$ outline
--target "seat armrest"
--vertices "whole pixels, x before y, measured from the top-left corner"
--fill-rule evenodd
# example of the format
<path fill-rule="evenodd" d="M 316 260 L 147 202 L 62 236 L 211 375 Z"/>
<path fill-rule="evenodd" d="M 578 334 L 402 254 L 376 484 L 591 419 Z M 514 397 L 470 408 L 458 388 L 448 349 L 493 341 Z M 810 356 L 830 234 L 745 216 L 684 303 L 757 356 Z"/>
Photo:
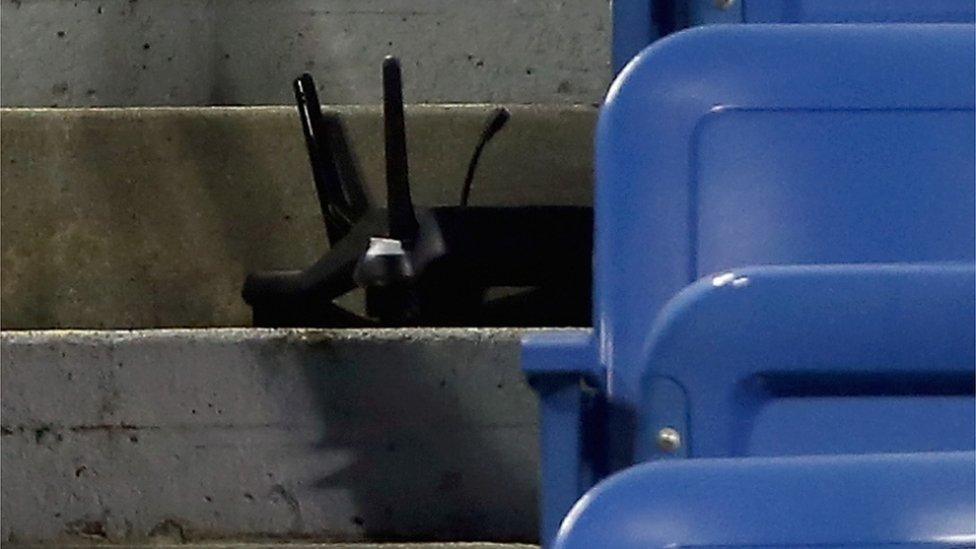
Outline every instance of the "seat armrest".
<path fill-rule="evenodd" d="M 554 537 L 564 516 L 581 495 L 597 481 L 599 460 L 593 458 L 590 438 L 598 429 L 602 415 L 599 411 L 605 377 L 592 351 L 592 330 L 563 330 L 531 333 L 522 340 L 522 366 L 530 385 L 540 397 L 540 443 L 542 472 L 541 501 L 541 541 L 544 546 L 549 544 Z"/>

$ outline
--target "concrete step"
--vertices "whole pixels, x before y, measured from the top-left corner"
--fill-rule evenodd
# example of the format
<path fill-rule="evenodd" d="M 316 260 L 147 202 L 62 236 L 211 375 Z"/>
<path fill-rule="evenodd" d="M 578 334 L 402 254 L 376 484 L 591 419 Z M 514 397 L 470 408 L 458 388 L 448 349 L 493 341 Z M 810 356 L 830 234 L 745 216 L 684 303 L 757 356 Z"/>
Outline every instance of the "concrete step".
<path fill-rule="evenodd" d="M 353 541 L 458 541 L 530 542 L 536 539 L 538 464 L 536 400 L 518 368 L 519 330 L 287 330 L 219 329 L 197 330 L 0 332 L 0 375 L 2 379 L 2 541 L 7 542 L 142 542 L 271 539 Z"/>
<path fill-rule="evenodd" d="M 590 103 L 600 100 L 610 80 L 610 8 L 607 1 L 565 0 L 550 2 L 455 0 L 290 0 L 282 3 L 263 0 L 173 0 L 164 2 L 121 0 L 3 1 L 0 56 L 3 106 L 257 105 L 290 102 L 290 80 L 303 71 L 314 72 L 322 85 L 321 96 L 330 103 L 379 103 L 379 63 L 386 54 L 399 54 L 404 60 L 408 102 L 445 102 Z"/>
<path fill-rule="evenodd" d="M 93 110 L 45 109 L 0 109 L 0 233 L 0 327 L 7 329 L 249 326 L 251 312 L 239 295 L 246 272 L 265 269 L 298 269 L 313 263 L 327 246 L 297 118 L 292 107 L 247 108 L 111 109 Z M 596 110 L 590 106 L 511 106 L 512 119 L 485 150 L 470 199 L 474 205 L 587 204 L 591 203 L 592 139 Z M 407 108 L 407 124 L 415 204 L 430 205 L 457 204 L 469 157 L 493 105 L 427 105 Z M 384 203 L 382 120 L 379 107 L 342 107 L 331 110 L 343 123 L 360 177 L 376 203 Z"/>
<path fill-rule="evenodd" d="M 286 541 L 260 543 L 253 542 L 235 543 L 183 543 L 174 545 L 164 544 L 136 545 L 128 544 L 124 546 L 134 549 L 313 549 L 533 549 L 539 546 L 520 543 L 441 542 L 443 543 L 310 543 Z M 98 544 L 64 545 L 59 543 L 59 547 L 68 548 L 114 547 L 112 545 Z M 18 544 L 7 544 L 11 549 L 18 548 L 51 547 L 46 544 Z"/>

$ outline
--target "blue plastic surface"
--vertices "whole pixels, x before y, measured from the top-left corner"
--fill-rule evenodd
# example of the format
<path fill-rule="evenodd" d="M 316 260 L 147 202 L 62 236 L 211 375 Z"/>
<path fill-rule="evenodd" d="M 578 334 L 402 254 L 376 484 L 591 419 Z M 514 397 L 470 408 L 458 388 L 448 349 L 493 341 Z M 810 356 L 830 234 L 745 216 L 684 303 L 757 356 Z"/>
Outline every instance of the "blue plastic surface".
<path fill-rule="evenodd" d="M 609 471 L 608 458 L 624 466 L 640 461 L 681 458 L 952 451 L 976 449 L 976 268 L 973 264 L 901 265 L 775 266 L 738 269 L 706 278 L 682 291 L 665 306 L 653 327 L 643 361 L 638 416 L 630 423 L 589 405 L 579 382 L 593 373 L 581 365 L 588 357 L 585 332 L 556 332 L 551 339 L 540 333 L 527 340 L 525 356 L 530 382 L 539 390 L 542 402 L 543 500 L 543 532 L 554 533 L 569 508 L 590 485 Z M 668 426 L 682 435 L 681 448 L 671 453 L 656 445 L 656 433 Z M 594 434 L 603 421 L 624 443 Z"/>
<path fill-rule="evenodd" d="M 662 32 L 655 22 L 653 14 L 653 0 L 614 0 L 611 2 L 613 31 L 612 36 L 611 58 L 614 74 L 618 73 L 628 61 L 642 49 L 661 36 Z"/>
<path fill-rule="evenodd" d="M 572 509 L 553 547 L 561 549 L 687 547 L 868 547 L 917 546 L 970 547 L 976 542 L 976 507 L 973 495 L 976 461 L 972 452 L 953 453 L 688 460 L 642 464 L 606 479 L 591 491 Z"/>
<path fill-rule="evenodd" d="M 593 333 L 536 334 L 525 341 L 522 364 L 542 400 L 543 501 L 542 540 L 547 545 L 570 507 L 595 480 L 644 460 L 745 456 L 759 464 L 765 456 L 973 450 L 974 253 L 976 249 L 976 129 L 974 125 L 976 34 L 972 25 L 862 25 L 713 25 L 682 32 L 658 41 L 634 59 L 613 84 L 601 113 L 596 136 L 596 216 Z M 679 431 L 684 443 L 671 453 L 656 447 L 656 433 L 663 425 Z M 618 524 L 609 522 L 604 529 L 612 540 Z"/>
<path fill-rule="evenodd" d="M 605 468 L 597 456 L 603 452 L 600 443 L 592 439 L 588 434 L 600 429 L 604 418 L 592 409 L 599 400 L 592 397 L 595 392 L 602 389 L 603 373 L 593 353 L 591 330 L 562 330 L 530 334 L 523 340 L 522 357 L 523 368 L 530 384 L 540 396 L 541 507 L 541 531 L 551 534 L 555 533 L 565 514 L 580 495 L 606 474 Z M 585 390 L 584 384 L 589 384 L 594 390 Z"/>
<path fill-rule="evenodd" d="M 635 462 L 675 456 L 656 446 L 654 434 L 664 427 L 677 428 L 683 439 L 683 457 L 722 457 L 976 450 L 976 267 L 971 265 L 809 266 L 745 268 L 702 280 L 676 295 L 657 318 L 643 364 Z M 682 400 L 659 398 L 661 384 L 680 386 Z"/>
<path fill-rule="evenodd" d="M 615 74 L 640 51 L 655 40 L 681 29 L 708 24 L 781 23 L 969 23 L 976 21 L 976 2 L 970 0 L 732 0 L 613 0 L 613 35 L 612 62 Z"/>
<path fill-rule="evenodd" d="M 600 116 L 596 138 L 595 333 L 601 362 L 608 370 L 608 390 L 615 400 L 636 405 L 643 355 L 651 325 L 663 305 L 682 288 L 709 273 L 750 265 L 973 261 L 976 248 L 974 182 L 976 138 L 973 122 L 976 85 L 974 31 L 971 25 L 723 25 L 694 28 L 660 40 L 637 57 L 614 82 Z"/>

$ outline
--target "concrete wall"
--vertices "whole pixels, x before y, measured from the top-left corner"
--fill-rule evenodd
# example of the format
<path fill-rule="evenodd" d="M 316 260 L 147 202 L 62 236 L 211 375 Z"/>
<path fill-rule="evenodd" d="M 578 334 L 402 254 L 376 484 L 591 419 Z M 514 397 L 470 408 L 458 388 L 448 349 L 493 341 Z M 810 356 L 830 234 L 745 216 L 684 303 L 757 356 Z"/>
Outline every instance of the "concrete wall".
<path fill-rule="evenodd" d="M 0 529 L 3 543 L 56 541 L 173 542 L 213 539 L 451 540 L 528 541 L 536 539 L 538 463 L 536 403 L 518 368 L 518 332 L 505 330 L 403 330 L 341 331 L 224 329 L 133 332 L 0 332 L 0 373 L 2 377 L 2 488 Z"/>
<path fill-rule="evenodd" d="M 601 99 L 609 82 L 610 17 L 608 0 L 288 0 L 3 0 L 0 39 L 0 100 L 4 106 L 100 106 L 282 104 L 291 102 L 290 80 L 305 70 L 317 76 L 323 101 L 335 104 L 377 103 L 380 96 L 379 64 L 384 55 L 394 53 L 403 59 L 407 102 L 416 103 L 441 102 L 592 103 Z"/>
<path fill-rule="evenodd" d="M 245 273 L 256 270 L 301 268 L 314 262 L 327 246 L 296 115 L 291 108 L 192 108 L 188 109 L 0 110 L 0 266 L 0 317 L 4 329 L 247 326 L 251 312 L 239 295 Z M 586 204 L 591 202 L 592 136 L 596 111 L 591 107 L 524 107 L 512 107 L 510 122 L 485 149 L 472 194 L 472 205 Z M 407 124 L 415 202 L 421 205 L 456 204 L 468 159 L 492 107 L 472 106 L 419 106 L 408 109 Z M 341 119 L 363 183 L 381 204 L 383 199 L 382 117 L 377 107 L 345 107 L 334 111 Z"/>

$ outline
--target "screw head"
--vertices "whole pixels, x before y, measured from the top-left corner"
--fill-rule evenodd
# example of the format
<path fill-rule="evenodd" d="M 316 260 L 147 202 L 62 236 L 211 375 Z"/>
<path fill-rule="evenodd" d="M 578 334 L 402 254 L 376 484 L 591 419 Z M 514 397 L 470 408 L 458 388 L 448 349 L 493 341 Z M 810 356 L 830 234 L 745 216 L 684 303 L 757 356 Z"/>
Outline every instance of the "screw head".
<path fill-rule="evenodd" d="M 657 435 L 657 444 L 661 450 L 670 453 L 677 451 L 680 447 L 682 442 L 680 433 L 675 429 L 671 427 L 665 427 L 660 429 Z"/>

